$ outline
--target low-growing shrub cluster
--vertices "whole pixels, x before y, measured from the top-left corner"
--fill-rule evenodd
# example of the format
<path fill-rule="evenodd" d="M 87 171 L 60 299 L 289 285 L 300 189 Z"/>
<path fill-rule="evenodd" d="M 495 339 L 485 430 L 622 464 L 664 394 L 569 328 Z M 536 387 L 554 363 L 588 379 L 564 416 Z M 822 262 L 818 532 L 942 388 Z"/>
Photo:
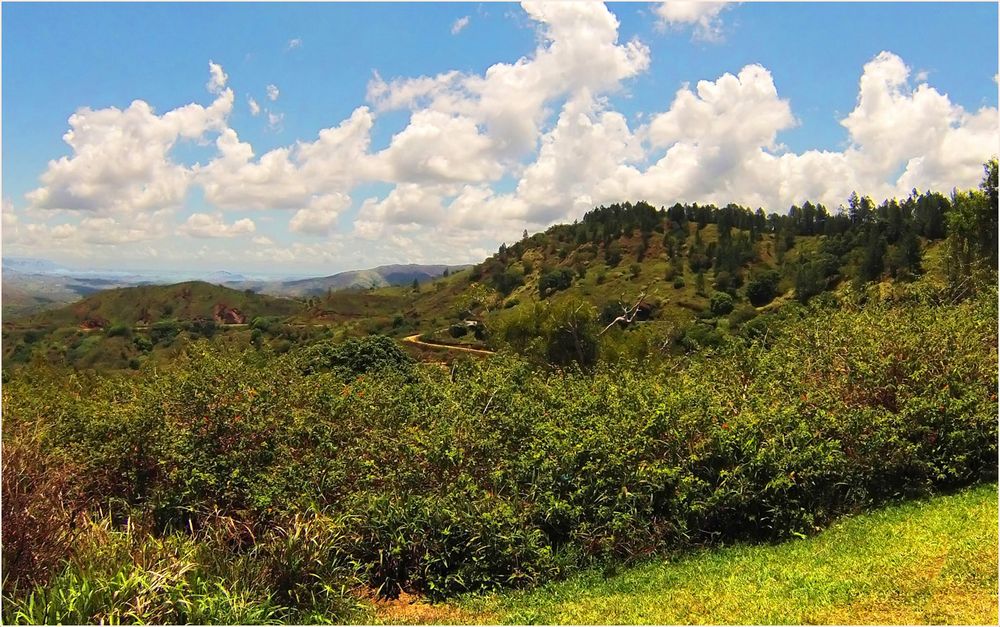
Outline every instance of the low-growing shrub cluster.
<path fill-rule="evenodd" d="M 32 511 L 72 511 L 80 496 L 67 492 L 12 512 L 7 506 L 8 482 L 4 474 L 4 619 L 11 622 L 122 620 L 251 622 L 337 620 L 351 607 L 349 590 L 358 586 L 390 597 L 405 589 L 438 598 L 465 591 L 534 584 L 598 560 L 625 560 L 696 545 L 812 533 L 835 517 L 893 499 L 932 493 L 997 475 L 997 312 L 995 298 L 950 305 L 876 303 L 840 310 L 814 308 L 769 334 L 767 344 L 727 338 L 716 348 L 646 366 L 619 360 L 590 374 L 542 370 L 509 353 L 446 368 L 413 366 L 380 339 L 275 355 L 260 351 L 216 354 L 199 344 L 171 368 L 118 377 L 72 375 L 39 367 L 12 372 L 3 388 L 5 453 L 33 436 L 48 456 L 37 472 L 69 472 L 91 517 L 104 516 L 102 526 L 54 562 L 51 534 L 24 541 L 25 566 L 8 566 L 8 528 L 31 524 Z M 50 514 L 52 526 L 72 524 Z M 76 614 L 62 611 L 73 597 Z"/>

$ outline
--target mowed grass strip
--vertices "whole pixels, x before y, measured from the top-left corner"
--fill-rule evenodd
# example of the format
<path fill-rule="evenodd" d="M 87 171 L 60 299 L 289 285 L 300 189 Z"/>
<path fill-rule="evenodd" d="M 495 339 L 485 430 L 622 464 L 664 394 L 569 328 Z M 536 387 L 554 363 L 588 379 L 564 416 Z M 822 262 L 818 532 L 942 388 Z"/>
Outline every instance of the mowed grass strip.
<path fill-rule="evenodd" d="M 608 577 L 598 569 L 535 590 L 469 598 L 421 615 L 425 622 L 587 624 L 997 624 L 998 518 L 996 483 L 978 486 L 955 494 L 900 505 L 840 521 L 816 536 L 774 545 L 741 545 L 701 551 L 664 561 L 651 561 Z M 381 622 L 411 622 L 406 615 L 383 611 L 367 618 Z"/>

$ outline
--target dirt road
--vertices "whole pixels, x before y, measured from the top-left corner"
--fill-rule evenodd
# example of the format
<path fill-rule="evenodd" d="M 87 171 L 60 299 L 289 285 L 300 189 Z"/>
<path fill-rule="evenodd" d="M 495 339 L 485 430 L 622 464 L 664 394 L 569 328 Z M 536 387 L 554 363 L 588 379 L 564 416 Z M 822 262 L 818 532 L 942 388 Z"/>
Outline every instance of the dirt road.
<path fill-rule="evenodd" d="M 494 351 L 464 347 L 448 344 L 433 343 L 421 341 L 418 334 L 404 337 L 403 341 L 414 345 L 434 349 L 445 350 L 483 355 L 493 355 Z"/>

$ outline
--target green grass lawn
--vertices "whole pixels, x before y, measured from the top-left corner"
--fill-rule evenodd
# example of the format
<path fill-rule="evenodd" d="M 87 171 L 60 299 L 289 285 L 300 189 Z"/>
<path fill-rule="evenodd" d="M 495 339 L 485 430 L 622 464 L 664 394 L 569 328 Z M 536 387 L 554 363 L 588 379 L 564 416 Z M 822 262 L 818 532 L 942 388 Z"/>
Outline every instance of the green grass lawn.
<path fill-rule="evenodd" d="M 997 574 L 998 536 L 997 486 L 991 483 L 948 496 L 896 506 L 841 521 L 814 537 L 772 545 L 740 545 L 692 553 L 672 559 L 651 561 L 610 576 L 595 570 L 530 591 L 466 598 L 452 605 L 428 605 L 410 600 L 379 606 L 364 621 L 400 623 L 695 624 L 997 624 Z"/>

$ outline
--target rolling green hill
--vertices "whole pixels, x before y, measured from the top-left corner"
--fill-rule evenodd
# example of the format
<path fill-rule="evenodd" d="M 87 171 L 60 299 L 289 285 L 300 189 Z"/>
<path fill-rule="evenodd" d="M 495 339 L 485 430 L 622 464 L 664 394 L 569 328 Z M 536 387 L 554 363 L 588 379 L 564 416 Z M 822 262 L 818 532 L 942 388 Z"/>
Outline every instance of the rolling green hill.
<path fill-rule="evenodd" d="M 881 282 L 885 290 L 902 290 L 910 282 L 943 281 L 945 270 L 941 261 L 943 231 L 926 225 L 938 223 L 948 201 L 939 195 L 928 194 L 906 200 L 902 218 L 895 218 L 895 200 L 876 207 L 868 199 L 863 217 L 845 213 L 830 214 L 823 206 L 794 207 L 787 217 L 737 207 L 681 206 L 657 209 L 642 203 L 597 208 L 572 225 L 558 225 L 507 246 L 476 266 L 414 289 L 403 287 L 334 293 L 311 299 L 305 316 L 359 334 L 378 332 L 401 337 L 415 333 L 438 340 L 472 342 L 483 339 L 461 331 L 464 322 L 474 320 L 487 330 L 487 340 L 495 349 L 509 343 L 509 327 L 519 319 L 585 303 L 601 330 L 642 298 L 635 324 L 606 329 L 610 336 L 641 328 L 648 342 L 681 348 L 715 342 L 720 334 L 740 332 L 757 317 L 773 313 L 790 301 L 804 302 L 825 292 L 846 293 L 851 288 Z"/>
<path fill-rule="evenodd" d="M 145 361 L 164 362 L 174 359 L 187 343 L 201 339 L 245 345 L 251 340 L 254 331 L 247 327 L 256 320 L 284 320 L 303 310 L 303 304 L 295 300 L 266 296 L 196 281 L 164 286 L 146 286 L 112 289 L 99 292 L 75 303 L 17 320 L 3 322 L 3 358 L 5 367 L 22 364 L 38 357 L 53 364 L 66 364 L 77 368 L 108 369 L 138 368 Z M 311 336 L 312 329 L 293 329 L 297 341 Z"/>
<path fill-rule="evenodd" d="M 258 316 L 289 316 L 301 310 L 301 304 L 291 299 L 271 297 L 196 281 L 164 286 L 147 286 L 113 289 L 100 292 L 71 305 L 34 316 L 25 321 L 27 325 L 64 327 L 77 326 L 100 328 L 116 325 L 150 325 L 163 320 L 174 319 L 181 321 L 210 320 L 223 324 L 237 321 L 246 322 Z"/>
<path fill-rule="evenodd" d="M 124 325 L 141 329 L 163 322 L 238 324 L 266 318 L 240 341 L 285 351 L 293 344 L 320 336 L 338 338 L 379 333 L 401 338 L 417 335 L 424 340 L 507 348 L 541 362 L 564 366 L 576 361 L 586 368 L 599 359 L 635 358 L 718 345 L 727 334 L 765 335 L 768 321 L 793 301 L 803 303 L 828 293 L 855 299 L 869 286 L 878 285 L 881 292 L 906 292 L 909 284 L 929 281 L 944 284 L 948 269 L 941 253 L 949 214 L 958 214 L 949 199 L 932 191 L 876 205 L 871 199 L 852 196 L 849 210 L 833 212 L 808 202 L 781 215 L 737 206 L 684 205 L 656 208 L 644 202 L 599 206 L 572 224 L 561 224 L 499 248 L 496 254 L 471 267 L 424 283 L 417 281 L 395 286 L 331 290 L 339 275 L 294 283 L 297 300 L 269 297 L 200 282 L 104 291 L 77 303 L 6 326 L 5 355 L 25 362 L 35 350 L 10 335 L 17 328 L 92 330 Z M 377 273 L 381 280 L 444 272 L 445 266 L 385 266 Z M 973 244 L 989 250 L 988 240 Z M 362 275 L 347 273 L 350 282 Z"/>

